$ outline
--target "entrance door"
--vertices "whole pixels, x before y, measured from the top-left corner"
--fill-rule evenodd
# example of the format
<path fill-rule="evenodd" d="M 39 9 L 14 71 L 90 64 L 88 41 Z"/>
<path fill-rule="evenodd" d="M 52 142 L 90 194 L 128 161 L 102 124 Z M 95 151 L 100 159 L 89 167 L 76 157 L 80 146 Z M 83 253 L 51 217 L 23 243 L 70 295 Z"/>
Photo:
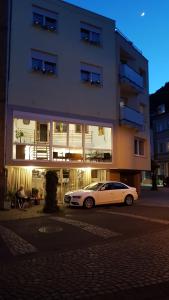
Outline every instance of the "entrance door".
<path fill-rule="evenodd" d="M 45 123 L 37 122 L 37 139 L 38 141 L 43 143 L 47 143 L 49 138 L 48 131 L 48 123 Z"/>

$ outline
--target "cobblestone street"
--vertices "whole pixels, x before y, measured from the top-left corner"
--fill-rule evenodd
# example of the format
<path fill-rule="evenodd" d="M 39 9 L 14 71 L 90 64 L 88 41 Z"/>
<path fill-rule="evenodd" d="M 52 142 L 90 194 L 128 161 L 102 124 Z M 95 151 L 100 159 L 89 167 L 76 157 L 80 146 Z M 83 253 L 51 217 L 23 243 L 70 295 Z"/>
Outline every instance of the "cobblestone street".
<path fill-rule="evenodd" d="M 145 206 L 140 203 L 132 208 L 122 207 L 109 207 L 97 208 L 89 211 L 83 210 L 69 210 L 59 215 L 37 216 L 33 218 L 2 221 L 0 227 L 0 300 L 17 299 L 82 299 L 149 300 L 169 300 L 169 211 L 168 207 Z"/>
<path fill-rule="evenodd" d="M 138 293 L 137 288 L 149 287 L 157 285 L 161 283 L 169 282 L 169 242 L 168 238 L 169 234 L 168 228 L 165 232 L 158 234 L 146 235 L 141 238 L 136 238 L 115 243 L 111 242 L 84 249 L 75 250 L 62 253 L 49 253 L 46 255 L 41 255 L 14 261 L 9 261 L 8 264 L 1 264 L 0 271 L 1 299 L 92 299 L 98 299 L 98 297 L 105 298 L 111 295 L 121 293 L 120 299 L 127 299 L 129 292 L 131 299 L 148 299 L 165 299 L 153 292 L 151 298 L 144 298 L 144 293 Z M 167 295 L 169 296 L 169 290 Z"/>

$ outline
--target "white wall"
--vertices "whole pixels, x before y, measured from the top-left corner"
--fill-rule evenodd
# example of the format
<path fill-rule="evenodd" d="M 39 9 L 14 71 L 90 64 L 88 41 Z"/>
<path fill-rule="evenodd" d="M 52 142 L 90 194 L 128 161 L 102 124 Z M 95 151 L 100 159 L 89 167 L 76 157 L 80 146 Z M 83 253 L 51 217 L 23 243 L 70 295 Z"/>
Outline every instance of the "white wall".
<path fill-rule="evenodd" d="M 114 111 L 116 95 L 115 62 L 115 47 L 114 22 L 110 20 L 64 3 L 63 1 L 50 1 L 13 0 L 12 32 L 10 80 L 9 89 L 9 104 L 14 105 L 23 106 L 29 108 L 36 108 L 58 112 L 77 114 L 83 116 L 99 117 L 111 119 L 115 117 Z M 31 70 L 31 62 L 30 57 L 31 49 L 35 49 L 58 55 L 58 76 L 49 76 L 41 74 L 37 74 Z M 42 29 L 36 28 L 32 24 L 32 3 L 38 4 L 41 7 L 45 7 L 58 13 L 58 33 L 52 33 Z M 85 62 L 103 67 L 103 87 L 87 86 L 80 81 L 80 62 Z M 80 20 L 102 28 L 103 38 L 103 47 L 98 47 L 86 44 L 80 40 Z"/>

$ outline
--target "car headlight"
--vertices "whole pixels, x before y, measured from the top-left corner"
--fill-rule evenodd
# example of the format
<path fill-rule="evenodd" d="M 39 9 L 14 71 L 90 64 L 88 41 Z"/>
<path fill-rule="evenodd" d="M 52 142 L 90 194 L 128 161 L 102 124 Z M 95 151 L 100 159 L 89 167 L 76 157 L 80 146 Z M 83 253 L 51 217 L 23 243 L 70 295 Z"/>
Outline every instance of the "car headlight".
<path fill-rule="evenodd" d="M 80 199 L 81 198 L 80 194 L 79 196 L 72 196 L 72 199 L 76 200 L 74 199 Z"/>

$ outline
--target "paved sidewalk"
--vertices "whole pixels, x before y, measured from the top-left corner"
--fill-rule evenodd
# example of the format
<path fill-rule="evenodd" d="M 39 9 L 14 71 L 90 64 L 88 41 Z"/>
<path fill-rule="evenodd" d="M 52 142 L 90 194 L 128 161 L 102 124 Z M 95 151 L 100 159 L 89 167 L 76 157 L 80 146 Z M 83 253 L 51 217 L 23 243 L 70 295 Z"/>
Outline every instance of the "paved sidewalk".
<path fill-rule="evenodd" d="M 43 213 L 43 205 L 37 205 L 30 208 L 27 208 L 26 210 L 15 208 L 11 208 L 10 210 L 6 210 L 0 211 L 0 221 L 9 220 L 20 219 L 31 218 L 40 216 L 44 216 L 47 215 Z"/>
<path fill-rule="evenodd" d="M 140 205 L 152 206 L 165 207 L 169 207 L 169 188 L 159 187 L 157 191 L 153 191 L 152 192 L 151 187 L 145 187 L 147 188 L 142 188 L 141 193 L 139 204 Z"/>
<path fill-rule="evenodd" d="M 140 199 L 138 202 L 138 205 L 154 206 L 165 207 L 169 207 L 169 188 L 158 188 L 158 191 L 151 191 L 151 187 L 142 188 Z M 35 206 L 34 206 L 25 210 L 25 211 L 21 209 L 12 209 L 8 210 L 0 211 L 0 221 L 7 220 L 21 219 L 37 217 L 43 216 L 47 216 L 43 212 L 43 204 Z M 65 208 L 61 206 L 60 205 L 61 211 Z"/>

